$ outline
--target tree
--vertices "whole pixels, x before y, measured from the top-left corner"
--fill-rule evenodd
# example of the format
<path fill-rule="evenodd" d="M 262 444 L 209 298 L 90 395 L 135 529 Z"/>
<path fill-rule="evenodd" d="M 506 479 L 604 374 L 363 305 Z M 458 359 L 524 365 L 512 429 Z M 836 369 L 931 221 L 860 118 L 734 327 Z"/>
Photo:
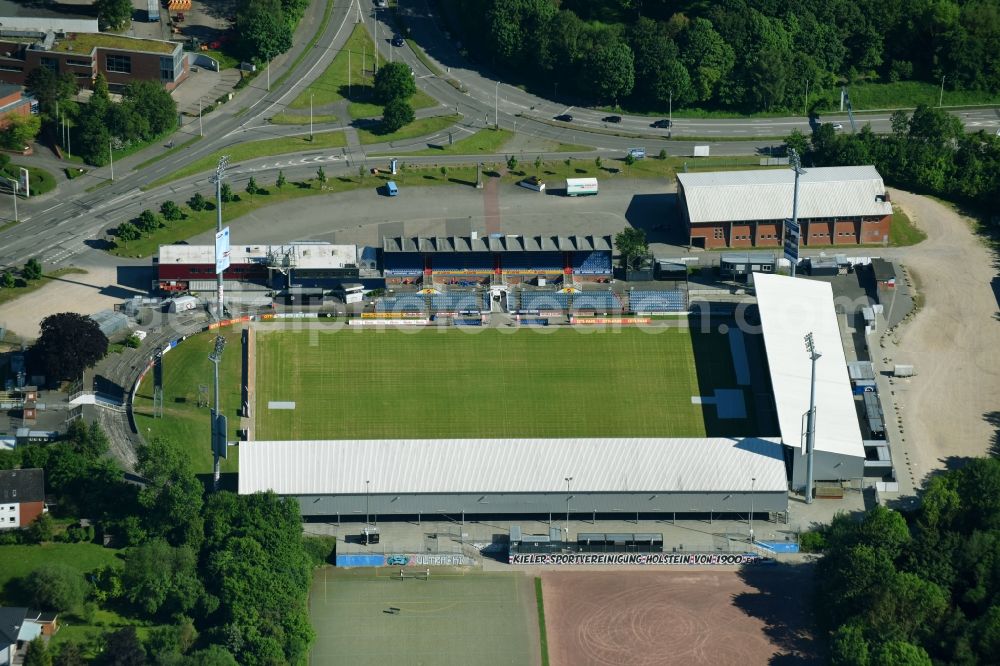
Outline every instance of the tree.
<path fill-rule="evenodd" d="M 83 650 L 78 642 L 72 641 L 66 641 L 61 644 L 59 652 L 54 656 L 53 663 L 54 666 L 85 666 L 86 662 L 84 658 Z"/>
<path fill-rule="evenodd" d="M 160 212 L 163 218 L 168 221 L 176 221 L 183 218 L 183 213 L 178 205 L 170 199 L 162 203 L 160 207 Z"/>
<path fill-rule="evenodd" d="M 130 0 L 94 0 L 94 6 L 102 23 L 115 31 L 123 29 L 131 20 L 132 16 L 133 8 L 132 4 Z"/>
<path fill-rule="evenodd" d="M 138 229 L 144 233 L 150 233 L 155 230 L 160 226 L 160 222 L 158 216 L 152 211 L 148 209 L 144 209 L 135 220 L 135 224 Z"/>
<path fill-rule="evenodd" d="M 809 144 L 808 138 L 797 128 L 794 128 L 785 141 L 786 147 L 792 149 L 796 150 L 800 157 L 804 156 L 808 152 Z"/>
<path fill-rule="evenodd" d="M 648 254 L 648 244 L 644 230 L 629 227 L 615 235 L 615 246 L 620 256 L 621 265 L 624 269 L 631 267 L 634 260 L 639 258 L 644 257 Z"/>
<path fill-rule="evenodd" d="M 31 351 L 49 382 L 78 379 L 86 368 L 91 367 L 107 353 L 108 340 L 95 321 L 89 317 L 70 312 L 51 315 L 41 321 L 41 334 Z"/>
<path fill-rule="evenodd" d="M 22 270 L 22 277 L 27 281 L 33 281 L 41 279 L 43 275 L 43 270 L 41 265 L 37 258 L 30 258 L 26 263 Z"/>
<path fill-rule="evenodd" d="M 28 529 L 28 533 L 31 540 L 35 543 L 41 543 L 51 541 L 53 537 L 54 525 L 52 517 L 47 513 L 43 513 L 31 523 Z"/>
<path fill-rule="evenodd" d="M 250 197 L 252 203 L 254 194 L 258 193 L 260 190 L 256 182 L 254 177 L 251 176 L 247 184 L 245 189 Z"/>
<path fill-rule="evenodd" d="M 136 240 L 141 237 L 141 233 L 137 227 L 131 222 L 125 221 L 118 226 L 115 231 L 115 236 L 119 239 L 124 242 L 126 247 L 128 242 Z"/>
<path fill-rule="evenodd" d="M 405 99 L 397 98 L 386 103 L 383 110 L 382 127 L 382 132 L 388 134 L 396 131 L 415 120 L 415 115 L 411 106 Z"/>
<path fill-rule="evenodd" d="M 591 51 L 588 55 L 588 77 L 592 82 L 593 89 L 597 94 L 599 101 L 617 103 L 618 99 L 627 95 L 632 91 L 635 81 L 633 54 L 628 45 L 619 41 L 614 41 L 602 45 Z"/>
<path fill-rule="evenodd" d="M 517 158 L 513 154 L 507 157 L 506 163 L 508 171 L 513 171 L 517 168 L 518 162 Z"/>
<path fill-rule="evenodd" d="M 67 565 L 56 563 L 47 563 L 39 566 L 28 575 L 25 586 L 30 596 L 33 605 L 46 610 L 61 612 L 72 612 L 78 609 L 83 603 L 86 592 L 86 583 L 81 572 Z"/>
<path fill-rule="evenodd" d="M 932 662 L 926 651 L 921 647 L 905 641 L 891 641 L 882 644 L 875 649 L 869 662 L 870 666 L 932 666 Z"/>
<path fill-rule="evenodd" d="M 319 166 L 316 173 L 317 181 L 320 183 L 321 187 L 325 185 L 327 181 L 327 177 L 324 170 L 322 166 Z"/>
<path fill-rule="evenodd" d="M 25 85 L 27 89 L 39 102 L 41 111 L 52 120 L 56 120 L 55 115 L 56 106 L 66 102 L 77 93 L 77 87 L 74 77 L 69 73 L 57 74 L 46 67 L 38 67 L 30 72 L 26 78 Z"/>
<path fill-rule="evenodd" d="M 205 649 L 197 651 L 189 655 L 187 663 L 191 666 L 237 666 L 237 662 L 230 652 L 223 647 L 216 645 L 212 645 Z"/>
<path fill-rule="evenodd" d="M 148 484 L 140 490 L 138 498 L 139 504 L 144 510 L 144 521 L 151 534 L 164 537 L 170 544 L 177 546 L 188 544 L 196 550 L 200 544 L 202 495 L 204 489 L 192 470 L 190 460 L 182 449 L 172 441 L 155 438 L 139 450 L 137 468 Z"/>
<path fill-rule="evenodd" d="M 541 167 L 543 163 L 542 160 L 541 155 L 537 155 L 535 160 L 534 163 L 535 174 L 538 175 L 537 174 Z"/>
<path fill-rule="evenodd" d="M 145 120 L 140 126 L 139 135 L 145 141 L 175 128 L 177 123 L 177 110 L 176 103 L 170 93 L 157 82 L 144 80 L 130 82 L 125 89 L 122 103 L 134 118 Z"/>
<path fill-rule="evenodd" d="M 200 193 L 195 193 L 189 201 L 188 204 L 191 209 L 195 211 L 199 211 L 204 210 L 207 206 L 207 201 L 204 196 Z"/>
<path fill-rule="evenodd" d="M 279 191 L 286 185 L 287 181 L 284 175 L 283 170 L 279 170 L 279 173 L 275 182 L 275 186 Z"/>
<path fill-rule="evenodd" d="M 219 194 L 220 200 L 224 203 L 229 203 L 235 201 L 235 196 L 229 183 L 223 182 L 221 185 Z"/>
<path fill-rule="evenodd" d="M 16 115 L 7 117 L 5 126 L 0 134 L 0 146 L 19 152 L 36 139 L 41 127 L 41 120 L 39 116 L 33 115 L 25 116 Z"/>
<path fill-rule="evenodd" d="M 277 0 L 242 0 L 236 11 L 236 33 L 239 37 L 238 48 L 245 59 L 261 63 L 266 62 L 291 48 L 293 41 L 293 30 L 283 13 L 282 4 Z"/>
<path fill-rule="evenodd" d="M 860 627 L 849 623 L 838 628 L 831 640 L 830 660 L 831 666 L 867 666 L 869 662 L 869 646 Z"/>
<path fill-rule="evenodd" d="M 100 663 L 110 666 L 144 666 L 147 662 L 146 652 L 137 634 L 134 626 L 130 625 L 104 635 L 104 646 Z"/>
<path fill-rule="evenodd" d="M 23 666 L 52 666 L 52 657 L 49 653 L 47 647 L 44 637 L 39 635 L 28 643 L 23 662 Z"/>
<path fill-rule="evenodd" d="M 630 152 L 625 155 L 624 162 L 627 168 L 627 172 L 633 166 L 636 160 L 635 156 Z"/>
<path fill-rule="evenodd" d="M 443 178 L 446 178 L 447 176 L 448 171 L 447 166 L 443 165 L 440 168 L 440 172 Z"/>
<path fill-rule="evenodd" d="M 375 76 L 374 81 L 374 98 L 377 103 L 384 105 L 395 99 L 407 99 L 416 93 L 416 85 L 409 65 L 400 61 L 382 65 Z"/>
<path fill-rule="evenodd" d="M 0 287 L 5 288 L 14 288 L 16 285 L 16 280 L 13 274 L 9 271 L 4 271 L 0 279 Z"/>
<path fill-rule="evenodd" d="M 598 170 L 602 168 L 602 158 L 598 155 L 595 159 L 595 166 Z"/>
<path fill-rule="evenodd" d="M 187 613 L 194 608 L 205 591 L 197 575 L 197 559 L 193 550 L 187 546 L 173 548 L 165 540 L 157 538 L 131 549 L 126 556 L 121 578 L 126 598 L 150 616 L 160 615 L 164 617 Z"/>

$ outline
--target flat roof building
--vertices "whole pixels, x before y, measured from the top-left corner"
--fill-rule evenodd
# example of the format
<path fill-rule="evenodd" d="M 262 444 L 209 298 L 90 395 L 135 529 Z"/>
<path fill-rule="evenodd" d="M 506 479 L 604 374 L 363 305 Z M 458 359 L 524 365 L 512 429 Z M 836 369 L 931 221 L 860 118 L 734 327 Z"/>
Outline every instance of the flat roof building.
<path fill-rule="evenodd" d="M 677 175 L 679 212 L 688 232 L 690 246 L 708 249 L 726 247 L 769 247 L 783 245 L 783 221 L 792 217 L 794 173 L 787 168 L 742 171 L 683 173 Z M 838 245 L 882 242 L 887 237 L 892 216 L 892 207 L 882 179 L 874 166 L 810 167 L 800 178 L 798 215 L 803 245 Z"/>
<path fill-rule="evenodd" d="M 821 354 L 816 364 L 815 480 L 845 480 L 862 478 L 865 453 L 846 360 L 833 300 L 832 288 L 829 283 L 756 272 L 753 276 L 782 443 L 792 448 L 792 471 L 793 487 L 804 488 L 806 471 L 804 425 L 809 403 L 812 366 L 804 341 L 806 334 L 812 334 L 816 351 Z"/>

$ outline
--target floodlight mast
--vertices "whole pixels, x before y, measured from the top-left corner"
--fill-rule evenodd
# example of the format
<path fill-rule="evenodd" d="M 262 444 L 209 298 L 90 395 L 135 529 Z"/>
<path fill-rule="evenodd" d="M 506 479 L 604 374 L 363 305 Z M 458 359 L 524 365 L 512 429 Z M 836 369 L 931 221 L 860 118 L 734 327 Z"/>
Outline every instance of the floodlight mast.
<path fill-rule="evenodd" d="M 211 180 L 215 183 L 216 187 L 217 233 L 222 231 L 222 210 L 221 187 L 222 182 L 225 176 L 225 171 L 228 167 L 229 163 L 229 156 L 223 155 L 219 160 L 216 171 Z M 224 315 L 223 272 L 217 272 L 217 319 L 221 320 Z"/>
<path fill-rule="evenodd" d="M 219 415 L 221 414 L 220 395 L 219 366 L 227 339 L 221 335 L 217 335 L 213 352 L 209 355 L 209 359 L 214 365 L 214 405 L 211 411 L 212 423 L 211 431 L 212 435 L 213 467 L 213 491 L 218 491 L 220 482 L 221 472 L 219 442 L 219 437 L 226 438 L 226 432 L 219 433 Z"/>
<path fill-rule="evenodd" d="M 794 228 L 798 229 L 798 219 L 797 214 L 799 190 L 799 176 L 807 172 L 801 166 L 800 156 L 794 148 L 789 148 L 788 151 L 789 166 L 794 172 L 793 204 L 792 217 L 792 223 Z M 792 261 L 791 270 L 791 276 L 796 277 L 796 261 Z"/>
<path fill-rule="evenodd" d="M 805 492 L 807 504 L 811 504 L 813 500 L 814 468 L 814 456 L 816 421 L 815 391 L 816 387 L 816 362 L 822 355 L 816 351 L 812 331 L 804 337 L 806 349 L 810 356 L 811 364 L 811 378 L 809 411 L 807 415 L 806 452 L 807 457 L 806 464 L 806 483 Z"/>

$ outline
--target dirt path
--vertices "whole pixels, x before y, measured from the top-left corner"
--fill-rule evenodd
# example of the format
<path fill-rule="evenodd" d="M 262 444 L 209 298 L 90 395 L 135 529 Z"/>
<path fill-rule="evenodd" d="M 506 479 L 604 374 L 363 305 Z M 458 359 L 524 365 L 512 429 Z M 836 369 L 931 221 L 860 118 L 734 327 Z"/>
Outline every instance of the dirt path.
<path fill-rule="evenodd" d="M 907 449 L 918 484 L 933 470 L 945 467 L 963 457 L 986 455 L 996 431 L 986 419 L 1000 408 L 1000 324 L 995 318 L 999 305 L 991 284 L 996 276 L 993 252 L 971 231 L 970 222 L 932 199 L 892 189 L 891 196 L 928 235 L 927 241 L 896 254 L 914 277 L 925 301 L 921 312 L 884 338 L 884 354 L 890 363 L 913 363 L 918 376 L 907 380 L 894 380 L 894 398 L 902 416 Z"/>

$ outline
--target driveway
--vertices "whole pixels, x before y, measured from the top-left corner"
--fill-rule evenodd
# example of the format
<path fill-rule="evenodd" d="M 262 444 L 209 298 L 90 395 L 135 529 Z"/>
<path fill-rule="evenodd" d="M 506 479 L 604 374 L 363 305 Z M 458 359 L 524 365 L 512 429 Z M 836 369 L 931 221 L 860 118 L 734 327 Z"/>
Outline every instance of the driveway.
<path fill-rule="evenodd" d="M 892 189 L 891 196 L 928 235 L 928 240 L 901 253 L 901 261 L 911 274 L 925 303 L 917 315 L 883 337 L 883 361 L 915 365 L 916 377 L 893 380 L 894 399 L 902 417 L 906 451 L 918 485 L 933 470 L 960 465 L 966 457 L 987 455 L 996 434 L 995 416 L 1000 408 L 1000 329 L 997 319 L 998 303 L 992 284 L 996 280 L 995 255 L 972 231 L 972 221 L 929 198 Z"/>

